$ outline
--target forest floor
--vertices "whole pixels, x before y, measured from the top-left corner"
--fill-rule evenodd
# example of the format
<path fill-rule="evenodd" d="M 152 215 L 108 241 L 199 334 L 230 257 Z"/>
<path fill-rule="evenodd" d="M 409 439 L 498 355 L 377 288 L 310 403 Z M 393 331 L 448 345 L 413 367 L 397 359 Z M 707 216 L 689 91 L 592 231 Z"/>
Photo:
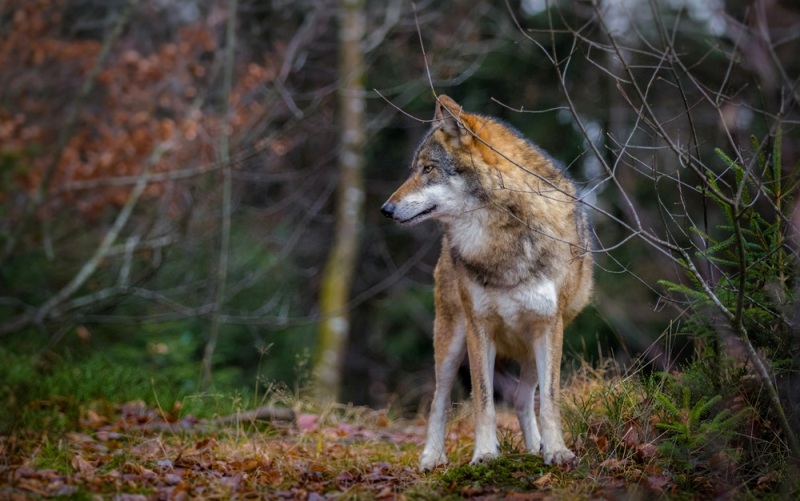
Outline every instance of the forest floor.
<path fill-rule="evenodd" d="M 538 456 L 521 453 L 521 436 L 512 411 L 500 409 L 497 420 L 502 457 L 476 468 L 468 465 L 472 449 L 472 427 L 467 405 L 457 405 L 448 426 L 449 466 L 421 474 L 416 467 L 425 434 L 425 420 L 395 418 L 383 411 L 337 405 L 314 411 L 295 402 L 294 410 L 269 405 L 248 413 L 201 420 L 182 414 L 180 404 L 167 410 L 134 401 L 118 404 L 99 400 L 82 407 L 74 427 L 56 432 L 43 425 L 33 429 L 18 428 L 0 440 L 0 500 L 47 498 L 139 500 L 252 498 L 259 499 L 519 499 L 639 499 L 784 498 L 786 483 L 781 472 L 759 474 L 744 484 L 730 484 L 730 461 L 722 450 L 689 468 L 667 457 L 641 425 L 630 421 L 620 429 L 593 423 L 577 437 L 567 434 L 567 441 L 579 455 L 578 463 L 563 467 L 545 466 Z M 575 379 L 565 392 L 587 394 L 598 389 L 593 379 Z M 59 400 L 38 403 L 57 408 Z"/>
<path fill-rule="evenodd" d="M 55 437 L 29 432 L 7 439 L 2 448 L 15 451 L 12 463 L 0 470 L 0 499 L 28 499 L 34 497 L 109 498 L 124 500 L 209 498 L 336 499 L 436 499 L 449 496 L 518 499 L 542 499 L 570 497 L 611 497 L 628 489 L 659 495 L 671 483 L 662 471 L 638 471 L 636 478 L 617 478 L 614 467 L 606 465 L 607 475 L 589 476 L 583 467 L 547 467 L 538 457 L 522 454 L 508 444 L 519 434 L 514 417 L 507 410 L 499 413 L 499 432 L 506 456 L 481 468 L 467 466 L 472 445 L 470 421 L 463 410 L 449 425 L 450 466 L 424 475 L 415 468 L 425 435 L 424 420 L 390 422 L 386 414 L 362 408 L 346 408 L 326 415 L 300 414 L 292 421 L 276 420 L 267 425 L 244 422 L 212 426 L 189 419 L 177 421 L 155 409 L 148 409 L 139 401 L 113 407 L 107 416 L 90 410 L 82 420 L 80 429 Z"/>

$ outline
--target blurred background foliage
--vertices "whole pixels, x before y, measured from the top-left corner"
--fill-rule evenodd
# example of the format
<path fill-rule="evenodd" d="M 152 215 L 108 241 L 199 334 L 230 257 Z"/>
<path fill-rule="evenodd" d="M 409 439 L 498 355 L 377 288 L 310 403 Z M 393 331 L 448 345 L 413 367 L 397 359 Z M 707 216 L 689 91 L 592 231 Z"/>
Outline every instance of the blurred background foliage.
<path fill-rule="evenodd" d="M 222 92 L 226 2 L 193 0 L 28 0 L 4 2 L 0 10 L 0 309 L 0 397 L 13 405 L 23 400 L 53 405 L 52 394 L 78 399 L 158 399 L 166 407 L 188 395 L 212 398 L 216 392 L 237 391 L 256 402 L 259 385 L 275 381 L 302 390 L 314 348 L 319 280 L 332 238 L 338 140 L 336 99 L 337 4 L 330 1 L 240 0 L 231 95 Z M 368 126 L 365 215 L 360 255 L 350 302 L 351 325 L 341 395 L 343 401 L 416 413 L 432 393 L 432 273 L 439 251 L 439 228 L 429 223 L 409 231 L 386 222 L 377 209 L 400 182 L 434 111 L 434 90 L 453 96 L 466 110 L 504 118 L 561 162 L 602 213 L 592 213 L 599 246 L 614 249 L 597 255 L 595 302 L 569 328 L 566 343 L 567 365 L 612 357 L 623 366 L 640 356 L 655 369 L 669 371 L 697 349 L 696 339 L 683 332 L 687 301 L 668 301 L 658 280 L 683 281 L 684 275 L 674 262 L 633 238 L 609 217 L 631 218 L 618 192 L 599 182 L 602 170 L 589 141 L 614 165 L 626 136 L 641 149 L 621 162 L 615 179 L 636 203 L 644 226 L 675 229 L 698 223 L 669 217 L 664 206 L 705 207 L 700 191 L 659 190 L 659 178 L 640 173 L 660 161 L 674 178 L 682 167 L 638 127 L 639 119 L 610 73 L 628 79 L 608 50 L 607 30 L 621 36 L 631 67 L 652 69 L 658 62 L 643 54 L 665 25 L 686 72 L 675 79 L 698 83 L 682 95 L 665 75 L 648 81 L 653 72 L 636 73 L 657 116 L 723 176 L 727 166 L 714 158 L 713 149 L 733 142 L 752 155 L 748 136 L 773 137 L 772 119 L 784 119 L 783 174 L 791 178 L 798 159 L 796 84 L 789 92 L 780 82 L 798 78 L 797 38 L 800 10 L 792 1 L 601 1 L 610 27 L 601 24 L 590 2 L 558 2 L 549 15 L 543 1 L 501 2 L 461 0 L 411 2 L 407 0 L 367 1 L 366 83 Z M 220 135 L 224 130 L 231 138 L 232 199 L 230 255 L 212 389 L 200 388 L 200 365 L 212 315 L 220 234 Z M 122 224 L 119 235 L 96 261 L 91 274 L 57 302 L 50 304 L 92 260 L 115 221 Z M 768 51 L 751 34 L 763 28 L 781 42 Z M 725 223 L 720 213 L 703 210 L 706 230 Z M 703 109 L 703 89 L 721 94 L 717 107 Z M 581 131 L 564 102 L 568 94 L 588 130 Z M 680 110 L 692 108 L 694 138 L 690 138 Z M 564 83 L 547 56 L 558 55 Z M 697 241 L 675 230 L 677 243 Z"/>

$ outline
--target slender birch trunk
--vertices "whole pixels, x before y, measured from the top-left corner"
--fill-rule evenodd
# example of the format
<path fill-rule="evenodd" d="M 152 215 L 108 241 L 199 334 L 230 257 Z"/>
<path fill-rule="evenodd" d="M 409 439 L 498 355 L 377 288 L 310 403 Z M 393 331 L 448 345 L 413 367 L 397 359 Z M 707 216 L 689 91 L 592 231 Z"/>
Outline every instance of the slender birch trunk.
<path fill-rule="evenodd" d="M 364 160 L 365 136 L 364 60 L 362 43 L 365 33 L 364 0 L 340 0 L 339 59 L 340 88 L 338 93 L 339 123 L 341 131 L 340 150 L 338 158 L 339 174 L 337 197 L 335 238 L 324 270 L 319 299 L 321 318 L 318 332 L 317 349 L 314 362 L 314 389 L 319 400 L 335 400 L 339 394 L 343 364 L 350 328 L 348 304 L 358 251 L 364 199 L 362 175 Z"/>

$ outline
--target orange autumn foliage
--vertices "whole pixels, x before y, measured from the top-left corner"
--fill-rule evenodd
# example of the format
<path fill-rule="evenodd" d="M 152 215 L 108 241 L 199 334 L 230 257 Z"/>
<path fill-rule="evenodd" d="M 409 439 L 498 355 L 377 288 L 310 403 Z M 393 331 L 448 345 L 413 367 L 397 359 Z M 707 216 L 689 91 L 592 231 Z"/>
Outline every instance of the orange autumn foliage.
<path fill-rule="evenodd" d="M 22 193 L 31 195 L 38 189 L 50 167 L 55 168 L 38 215 L 45 217 L 66 208 L 76 209 L 84 217 L 93 218 L 107 207 L 125 204 L 131 184 L 143 171 L 158 147 L 170 146 L 150 167 L 153 174 L 213 166 L 219 134 L 226 119 L 230 120 L 232 137 L 248 128 L 254 119 L 262 119 L 269 110 L 252 99 L 253 92 L 271 80 L 276 71 L 262 64 L 237 61 L 233 89 L 229 98 L 231 117 L 220 116 L 218 67 L 222 53 L 218 45 L 220 23 L 200 22 L 178 28 L 171 39 L 151 40 L 132 28 L 115 41 L 92 82 L 88 98 L 80 105 L 74 127 L 69 128 L 68 115 L 77 104 L 80 88 L 90 76 L 103 50 L 104 37 L 114 23 L 114 16 L 96 40 L 76 37 L 65 23 L 69 7 L 64 0 L 17 0 L 6 4 L 12 20 L 0 44 L 0 157 L 11 160 L 0 190 L 0 201 L 5 202 Z M 165 181 L 150 184 L 144 195 L 157 198 L 167 192 Z M 62 151 L 56 146 L 63 131 L 70 131 Z M 181 196 L 180 190 L 169 190 L 173 197 Z M 127 178 L 128 183 L 121 183 L 119 178 Z"/>

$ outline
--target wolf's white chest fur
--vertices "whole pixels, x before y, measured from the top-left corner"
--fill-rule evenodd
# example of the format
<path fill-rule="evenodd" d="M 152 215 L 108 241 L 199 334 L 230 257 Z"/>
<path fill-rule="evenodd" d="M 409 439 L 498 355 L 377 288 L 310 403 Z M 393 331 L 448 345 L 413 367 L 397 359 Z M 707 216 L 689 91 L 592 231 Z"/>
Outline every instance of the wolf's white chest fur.
<path fill-rule="evenodd" d="M 495 314 L 499 316 L 507 326 L 513 329 L 520 323 L 523 317 L 549 317 L 556 314 L 558 305 L 558 297 L 556 287 L 553 281 L 547 278 L 541 278 L 534 282 L 523 283 L 516 287 L 508 289 L 489 289 L 470 281 L 469 288 L 475 314 L 483 316 Z"/>

